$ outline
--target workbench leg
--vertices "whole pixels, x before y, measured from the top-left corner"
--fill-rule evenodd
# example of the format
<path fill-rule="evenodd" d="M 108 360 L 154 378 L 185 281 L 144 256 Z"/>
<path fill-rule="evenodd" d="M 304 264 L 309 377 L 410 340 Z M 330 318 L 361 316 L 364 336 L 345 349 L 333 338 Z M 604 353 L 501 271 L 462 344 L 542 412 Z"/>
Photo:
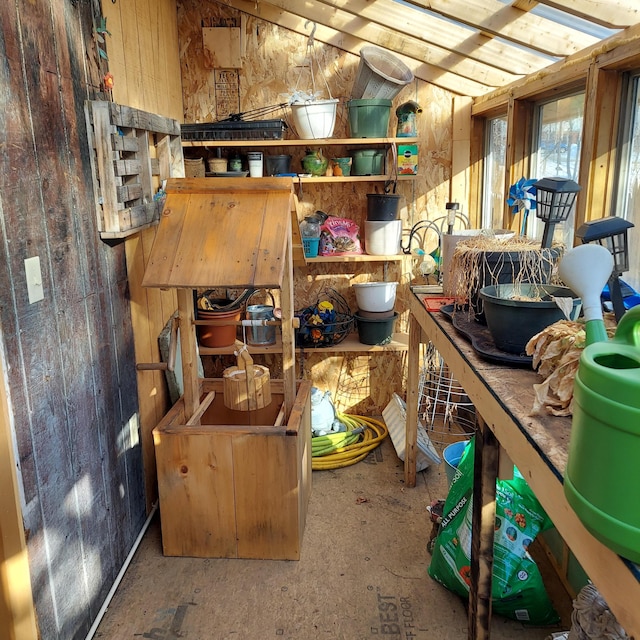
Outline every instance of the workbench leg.
<path fill-rule="evenodd" d="M 492 578 L 494 555 L 494 541 L 496 485 L 499 459 L 499 444 L 493 433 L 481 417 L 478 417 L 478 427 L 475 438 L 471 560 L 471 576 L 468 615 L 468 640 L 488 640 L 490 635 Z"/>
<path fill-rule="evenodd" d="M 405 486 L 410 487 L 416 487 L 417 437 L 419 386 L 420 347 L 423 337 L 423 330 L 418 321 L 411 314 L 410 319 L 409 333 L 407 386 L 406 401 L 405 444 L 405 458 L 404 462 L 405 476 Z"/>

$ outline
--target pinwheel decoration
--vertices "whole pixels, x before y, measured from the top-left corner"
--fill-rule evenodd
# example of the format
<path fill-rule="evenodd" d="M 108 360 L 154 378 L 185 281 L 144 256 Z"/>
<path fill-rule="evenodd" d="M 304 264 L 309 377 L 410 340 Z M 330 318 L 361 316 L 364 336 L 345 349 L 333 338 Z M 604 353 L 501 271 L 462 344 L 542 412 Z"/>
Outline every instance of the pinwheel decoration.
<path fill-rule="evenodd" d="M 527 180 L 523 177 L 509 188 L 509 196 L 506 203 L 511 207 L 514 214 L 523 211 L 523 215 L 521 229 L 520 233 L 522 236 L 526 235 L 527 221 L 529 210 L 536 210 L 536 188 L 535 186 L 536 180 L 532 179 Z"/>

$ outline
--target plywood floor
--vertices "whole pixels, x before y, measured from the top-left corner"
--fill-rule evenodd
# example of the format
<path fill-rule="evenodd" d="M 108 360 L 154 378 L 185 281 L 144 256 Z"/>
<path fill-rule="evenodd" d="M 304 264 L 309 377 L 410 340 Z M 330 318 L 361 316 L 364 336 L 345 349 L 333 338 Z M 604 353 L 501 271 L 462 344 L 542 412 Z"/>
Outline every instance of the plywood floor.
<path fill-rule="evenodd" d="M 105 640 L 147 638 L 162 640 L 185 638 L 189 640 L 381 640 L 466 639 L 466 610 L 464 602 L 435 582 L 426 574 L 431 555 L 425 550 L 431 527 L 426 508 L 432 499 L 445 497 L 446 483 L 444 465 L 419 473 L 417 488 L 405 489 L 403 468 L 388 438 L 367 460 L 340 470 L 315 472 L 301 561 L 277 561 L 171 558 L 162 556 L 158 516 L 151 524 L 94 637 Z M 557 628 L 527 628 L 516 622 L 494 616 L 492 631 L 493 640 L 543 640 Z M 551 592 L 567 627 L 568 595 L 553 588 Z"/>

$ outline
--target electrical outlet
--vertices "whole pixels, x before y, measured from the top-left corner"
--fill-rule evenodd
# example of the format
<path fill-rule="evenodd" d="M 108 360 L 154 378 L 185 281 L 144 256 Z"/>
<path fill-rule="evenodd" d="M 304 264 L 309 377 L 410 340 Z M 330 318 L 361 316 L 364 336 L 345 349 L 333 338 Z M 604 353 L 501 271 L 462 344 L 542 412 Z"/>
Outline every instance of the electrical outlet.
<path fill-rule="evenodd" d="M 43 299 L 44 299 L 44 292 L 39 257 L 35 256 L 24 260 L 28 295 L 30 304 L 32 304 Z"/>

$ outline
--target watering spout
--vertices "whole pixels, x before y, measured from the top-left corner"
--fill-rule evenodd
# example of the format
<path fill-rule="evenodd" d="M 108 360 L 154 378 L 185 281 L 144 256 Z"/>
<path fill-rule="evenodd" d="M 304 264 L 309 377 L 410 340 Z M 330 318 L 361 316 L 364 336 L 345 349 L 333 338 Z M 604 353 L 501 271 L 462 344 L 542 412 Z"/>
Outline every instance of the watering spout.
<path fill-rule="evenodd" d="M 596 244 L 583 244 L 575 247 L 566 252 L 561 261 L 558 268 L 558 273 L 563 282 L 581 298 L 582 302 L 587 344 L 608 340 L 603 318 L 600 296 L 603 288 L 610 276 L 614 266 L 612 254 L 604 247 Z"/>

